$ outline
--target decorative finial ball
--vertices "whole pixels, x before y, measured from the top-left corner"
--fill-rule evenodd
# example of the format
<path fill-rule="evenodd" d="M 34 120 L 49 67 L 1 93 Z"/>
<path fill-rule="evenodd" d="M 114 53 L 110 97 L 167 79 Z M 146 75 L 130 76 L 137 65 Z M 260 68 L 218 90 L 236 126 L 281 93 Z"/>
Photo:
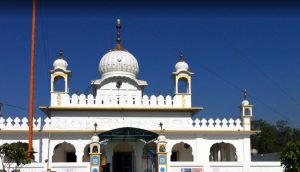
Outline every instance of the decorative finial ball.
<path fill-rule="evenodd" d="M 100 140 L 98 136 L 99 135 L 93 135 L 91 139 L 92 142 L 99 142 Z"/>
<path fill-rule="evenodd" d="M 175 66 L 176 72 L 184 71 L 188 71 L 189 67 L 189 65 L 184 61 L 180 61 L 178 62 L 177 62 Z"/>

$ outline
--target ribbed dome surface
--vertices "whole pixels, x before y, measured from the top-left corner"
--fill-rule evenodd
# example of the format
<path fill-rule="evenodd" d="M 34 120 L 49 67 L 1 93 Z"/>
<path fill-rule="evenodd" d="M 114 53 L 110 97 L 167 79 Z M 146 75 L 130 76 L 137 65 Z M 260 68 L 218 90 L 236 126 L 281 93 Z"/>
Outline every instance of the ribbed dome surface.
<path fill-rule="evenodd" d="M 136 77 L 137 73 L 138 75 L 139 68 L 138 63 L 136 59 L 132 54 L 125 50 L 114 50 L 110 51 L 103 56 L 99 64 L 99 70 L 103 76 L 108 73 L 111 74 L 115 72 L 119 73 L 121 72 L 122 73 Z"/>

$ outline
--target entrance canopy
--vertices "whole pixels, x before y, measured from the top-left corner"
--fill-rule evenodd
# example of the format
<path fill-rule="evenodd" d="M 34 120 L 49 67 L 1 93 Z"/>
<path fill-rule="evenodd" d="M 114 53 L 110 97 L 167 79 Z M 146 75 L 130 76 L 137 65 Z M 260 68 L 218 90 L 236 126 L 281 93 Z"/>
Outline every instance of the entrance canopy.
<path fill-rule="evenodd" d="M 126 127 L 124 128 L 120 128 L 112 130 L 99 134 L 99 136 L 100 140 L 104 140 L 108 139 L 113 140 L 132 140 L 136 141 L 137 140 L 142 140 L 147 142 L 154 139 L 158 137 L 158 134 L 157 134 L 153 132 L 137 128 Z"/>

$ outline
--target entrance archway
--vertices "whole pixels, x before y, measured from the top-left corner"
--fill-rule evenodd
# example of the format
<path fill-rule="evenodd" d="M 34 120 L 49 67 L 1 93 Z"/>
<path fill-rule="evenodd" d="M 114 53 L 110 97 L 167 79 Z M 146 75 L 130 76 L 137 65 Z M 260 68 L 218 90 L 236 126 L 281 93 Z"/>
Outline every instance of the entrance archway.
<path fill-rule="evenodd" d="M 126 128 L 120 128 L 112 130 L 99 134 L 100 142 L 106 146 L 107 163 L 111 163 L 110 167 L 112 172 L 129 172 L 142 171 L 146 168 L 143 163 L 144 159 L 143 158 L 145 145 L 147 145 L 158 137 L 158 134 L 153 132 L 137 128 L 124 127 Z"/>
<path fill-rule="evenodd" d="M 134 150 L 132 145 L 128 143 L 124 142 L 116 145 L 113 151 L 113 162 L 112 160 L 113 166 L 113 172 L 132 172 L 134 169 Z"/>

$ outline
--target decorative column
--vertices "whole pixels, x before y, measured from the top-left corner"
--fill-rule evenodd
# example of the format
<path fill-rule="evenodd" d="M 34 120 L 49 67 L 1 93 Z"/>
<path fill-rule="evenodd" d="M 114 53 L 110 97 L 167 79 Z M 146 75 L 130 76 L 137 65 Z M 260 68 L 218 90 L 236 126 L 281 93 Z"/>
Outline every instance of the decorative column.
<path fill-rule="evenodd" d="M 167 144 L 166 137 L 162 134 L 163 130 L 162 128 L 163 124 L 161 122 L 159 125 L 161 128 L 161 132 L 159 138 L 158 136 L 157 149 L 157 157 L 158 163 L 156 164 L 158 164 L 157 168 L 158 166 L 157 172 L 167 172 L 168 165 L 167 162 L 168 152 L 166 152 L 166 148 Z"/>
<path fill-rule="evenodd" d="M 90 145 L 90 154 L 89 152 L 90 158 L 90 172 L 99 172 L 100 170 L 100 158 L 101 154 L 100 149 L 100 142 L 99 142 L 100 140 L 96 133 L 96 131 L 97 123 L 94 124 L 95 128 L 95 133 L 93 137 L 91 139 L 92 141 Z"/>

